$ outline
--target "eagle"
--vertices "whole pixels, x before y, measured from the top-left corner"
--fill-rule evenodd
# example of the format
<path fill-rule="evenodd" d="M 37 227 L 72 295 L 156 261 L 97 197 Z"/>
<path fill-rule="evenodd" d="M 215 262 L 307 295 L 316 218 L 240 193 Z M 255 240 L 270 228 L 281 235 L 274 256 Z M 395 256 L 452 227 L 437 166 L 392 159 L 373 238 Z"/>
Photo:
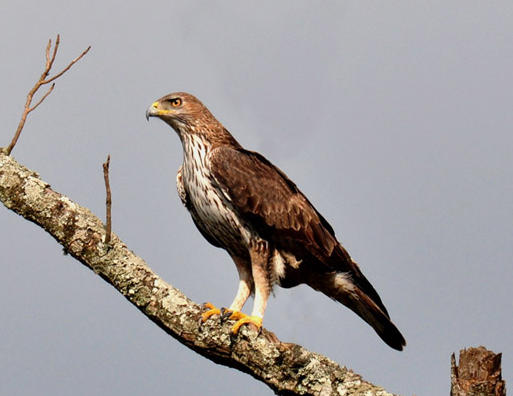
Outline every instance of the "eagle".
<path fill-rule="evenodd" d="M 220 310 L 210 303 L 205 304 L 208 310 L 202 314 L 202 322 L 213 315 L 219 315 L 236 321 L 231 330 L 235 335 L 243 324 L 252 324 L 261 328 L 268 299 L 275 285 L 287 288 L 305 284 L 348 307 L 370 325 L 387 345 L 401 351 L 407 342 L 392 321 L 377 292 L 338 240 L 332 227 L 286 174 L 259 153 L 244 149 L 231 134 L 195 96 L 184 92 L 168 94 L 154 102 L 146 112 L 146 118 L 153 117 L 160 118 L 175 130 L 181 140 L 183 151 L 183 161 L 176 176 L 177 190 L 183 204 L 190 213 L 194 223 L 205 239 L 213 245 L 226 250 L 234 262 L 239 274 L 238 292 L 229 308 Z M 241 310 L 251 294 L 255 297 L 251 315 L 242 314 Z"/>

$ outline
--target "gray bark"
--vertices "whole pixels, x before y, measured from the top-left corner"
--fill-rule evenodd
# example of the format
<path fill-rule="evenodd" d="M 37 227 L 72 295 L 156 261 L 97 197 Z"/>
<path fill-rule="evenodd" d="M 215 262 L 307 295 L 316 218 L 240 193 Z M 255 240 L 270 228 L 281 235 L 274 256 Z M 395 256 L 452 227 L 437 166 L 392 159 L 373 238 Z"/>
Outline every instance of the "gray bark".
<path fill-rule="evenodd" d="M 211 320 L 198 326 L 202 310 L 201 306 L 188 299 L 185 295 L 155 274 L 141 258 L 137 256 L 113 233 L 109 244 L 105 243 L 105 232 L 103 222 L 86 208 L 79 205 L 63 195 L 51 189 L 49 184 L 41 180 L 38 174 L 18 163 L 0 148 L 0 199 L 6 207 L 43 228 L 73 257 L 96 273 L 113 286 L 153 322 L 184 345 L 210 360 L 242 371 L 267 384 L 278 395 L 338 395 L 393 396 L 383 389 L 365 381 L 357 374 L 321 355 L 307 350 L 298 345 L 279 341 L 273 334 L 264 329 L 261 334 L 250 327 L 244 327 L 233 341 L 230 336 L 231 323 Z"/>

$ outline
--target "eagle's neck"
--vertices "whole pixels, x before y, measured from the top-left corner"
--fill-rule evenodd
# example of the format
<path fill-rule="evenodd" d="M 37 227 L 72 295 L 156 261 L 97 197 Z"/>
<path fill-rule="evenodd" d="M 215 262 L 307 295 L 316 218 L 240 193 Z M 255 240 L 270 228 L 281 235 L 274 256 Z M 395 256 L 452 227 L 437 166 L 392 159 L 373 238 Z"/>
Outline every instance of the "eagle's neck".
<path fill-rule="evenodd" d="M 212 144 L 196 134 L 188 134 L 182 137 L 181 138 L 183 150 L 183 158 L 184 176 L 186 180 L 191 178 L 196 173 L 201 173 L 204 177 L 208 169 L 208 165 L 206 161 L 207 154 L 212 150 Z"/>
<path fill-rule="evenodd" d="M 241 147 L 227 132 L 229 137 L 222 140 L 218 139 L 213 141 L 208 139 L 204 139 L 198 134 L 188 134 L 181 137 L 183 148 L 183 163 L 181 171 L 182 181 L 188 204 L 188 208 L 194 220 L 204 235 L 208 235 L 211 240 L 215 241 L 215 245 L 229 247 L 230 252 L 240 254 L 247 254 L 242 241 L 249 243 L 251 233 L 248 227 L 242 224 L 241 220 L 231 206 L 217 184 L 212 174 L 209 159 L 209 153 L 221 144 L 235 148 Z"/>
<path fill-rule="evenodd" d="M 181 118 L 177 117 L 166 121 L 176 131 L 180 138 L 185 149 L 191 149 L 190 142 L 201 142 L 207 149 L 211 149 L 222 146 L 226 146 L 236 148 L 242 148 L 236 140 L 226 128 L 216 119 L 209 113 L 206 119 L 201 117 L 191 118 Z"/>
<path fill-rule="evenodd" d="M 217 120 L 213 119 L 209 123 L 195 124 L 190 124 L 185 127 L 176 129 L 182 143 L 184 163 L 184 170 L 189 177 L 194 173 L 201 173 L 206 176 L 209 167 L 206 160 L 209 153 L 216 148 L 221 147 L 229 147 L 235 149 L 242 148 L 233 136 Z"/>

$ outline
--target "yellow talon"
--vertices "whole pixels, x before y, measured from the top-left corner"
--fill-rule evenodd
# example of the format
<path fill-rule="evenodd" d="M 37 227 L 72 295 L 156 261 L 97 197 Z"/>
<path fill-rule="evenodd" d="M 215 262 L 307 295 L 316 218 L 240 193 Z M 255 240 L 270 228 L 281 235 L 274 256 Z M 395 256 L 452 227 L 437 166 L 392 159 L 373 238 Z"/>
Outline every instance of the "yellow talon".
<path fill-rule="evenodd" d="M 241 326 L 245 324 L 252 324 L 256 326 L 259 330 L 262 326 L 262 321 L 264 320 L 260 317 L 254 316 L 248 316 L 243 314 L 241 315 L 245 315 L 235 323 L 232 328 L 232 332 L 233 334 L 237 334 Z"/>
<path fill-rule="evenodd" d="M 228 315 L 228 319 L 233 320 L 238 320 L 236 321 L 246 318 L 250 316 L 238 311 L 230 311 L 231 313 L 229 317 Z"/>
<path fill-rule="evenodd" d="M 245 324 L 254 324 L 259 330 L 262 326 L 263 318 L 256 316 L 250 316 L 243 313 L 239 311 L 228 311 L 230 310 L 216 308 L 213 304 L 208 302 L 202 305 L 209 310 L 203 313 L 202 312 L 201 321 L 203 323 L 207 320 L 214 315 L 221 315 L 221 320 L 228 319 L 232 320 L 236 320 L 236 323 L 233 325 L 231 330 L 233 335 L 236 335 L 239 331 L 241 326 Z"/>
<path fill-rule="evenodd" d="M 204 304 L 205 309 L 206 308 L 209 308 L 209 310 L 203 313 L 202 314 L 202 321 L 203 323 L 209 318 L 214 315 L 219 315 L 221 314 L 221 310 L 217 308 L 212 304 L 208 302 Z"/>

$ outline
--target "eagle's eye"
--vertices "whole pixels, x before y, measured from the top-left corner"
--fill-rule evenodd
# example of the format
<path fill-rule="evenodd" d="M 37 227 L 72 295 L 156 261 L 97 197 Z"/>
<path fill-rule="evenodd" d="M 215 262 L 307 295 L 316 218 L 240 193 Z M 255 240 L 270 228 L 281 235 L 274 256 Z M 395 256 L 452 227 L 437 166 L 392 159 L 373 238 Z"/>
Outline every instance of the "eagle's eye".
<path fill-rule="evenodd" d="M 179 98 L 175 98 L 171 100 L 171 104 L 173 107 L 177 107 L 181 106 L 182 102 L 183 101 Z"/>

